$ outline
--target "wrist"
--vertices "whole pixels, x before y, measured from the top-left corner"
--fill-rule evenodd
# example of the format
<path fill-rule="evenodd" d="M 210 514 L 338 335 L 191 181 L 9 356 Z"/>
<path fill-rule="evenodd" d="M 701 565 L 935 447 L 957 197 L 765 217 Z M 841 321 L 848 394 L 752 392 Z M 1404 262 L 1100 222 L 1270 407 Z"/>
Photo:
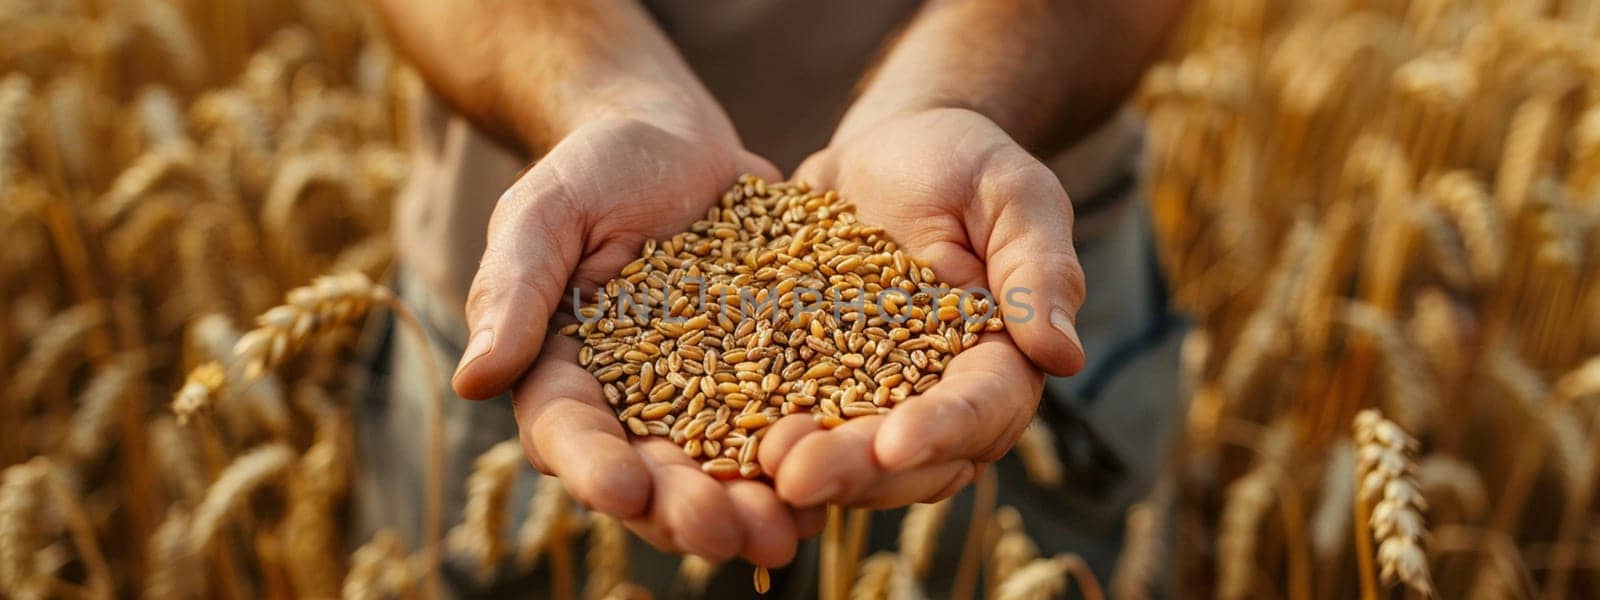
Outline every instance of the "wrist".
<path fill-rule="evenodd" d="M 979 119 L 991 123 L 995 121 L 977 108 L 959 100 L 930 98 L 917 100 L 902 100 L 890 102 L 871 102 L 864 97 L 852 106 L 841 121 L 830 141 L 830 145 L 838 145 L 864 133 L 868 133 L 889 123 L 931 119 L 942 123 L 941 114 L 968 122 L 972 119 Z"/>
<path fill-rule="evenodd" d="M 596 122 L 624 119 L 644 122 L 682 136 L 709 141 L 739 143 L 732 124 L 711 96 L 693 80 L 687 82 L 635 77 L 625 73 L 607 73 L 605 68 L 579 68 L 585 76 L 556 81 L 551 78 L 515 77 L 505 79 L 515 83 L 505 86 L 507 97 L 500 102 L 505 122 L 526 150 L 533 154 L 542 154 L 573 131 Z"/>

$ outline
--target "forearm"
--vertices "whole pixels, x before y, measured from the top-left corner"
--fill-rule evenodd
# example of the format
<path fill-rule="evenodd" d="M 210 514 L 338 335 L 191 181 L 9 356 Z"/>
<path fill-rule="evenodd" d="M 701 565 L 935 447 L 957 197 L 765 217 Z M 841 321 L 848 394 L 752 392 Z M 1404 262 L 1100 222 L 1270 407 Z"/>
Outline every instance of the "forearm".
<path fill-rule="evenodd" d="M 859 98 L 843 119 L 836 137 L 849 135 L 894 114 L 931 108 L 952 107 L 971 109 L 990 118 L 1027 149 L 1042 153 L 1057 150 L 1083 135 L 1115 109 L 1138 80 L 1140 73 L 1155 57 L 1179 12 L 1182 0 L 935 0 L 924 7 L 866 80 Z"/>
<path fill-rule="evenodd" d="M 734 135 L 731 124 L 662 32 L 634 0 L 371 0 L 396 45 L 440 96 L 486 132 L 526 152 L 541 154 L 576 127 L 595 119 L 617 116 L 649 118 L 668 128 L 710 135 Z"/>

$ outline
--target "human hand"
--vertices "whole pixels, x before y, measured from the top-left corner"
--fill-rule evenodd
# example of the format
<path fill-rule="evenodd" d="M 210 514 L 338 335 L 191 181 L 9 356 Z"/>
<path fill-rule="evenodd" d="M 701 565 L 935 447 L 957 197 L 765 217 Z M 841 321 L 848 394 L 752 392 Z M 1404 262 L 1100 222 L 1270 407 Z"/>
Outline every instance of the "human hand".
<path fill-rule="evenodd" d="M 1055 175 L 985 116 L 963 109 L 931 109 L 892 116 L 841 139 L 809 158 L 794 177 L 819 189 L 834 189 L 855 206 L 862 223 L 882 226 L 901 248 L 932 265 L 940 278 L 959 287 L 990 289 L 1007 323 L 1005 332 L 988 334 L 947 363 L 940 382 L 924 394 L 896 406 L 888 415 L 860 417 L 825 432 L 807 415 L 793 415 L 777 422 L 762 444 L 759 457 L 764 470 L 774 475 L 779 496 L 797 507 L 831 503 L 884 508 L 946 498 L 968 484 L 984 465 L 1005 455 L 1031 420 L 1042 392 L 1043 371 L 1064 376 L 1081 370 L 1085 357 L 1075 327 L 1075 314 L 1083 299 L 1084 281 L 1071 240 L 1072 213 L 1069 199 Z"/>
<path fill-rule="evenodd" d="M 580 126 L 566 136 L 503 195 L 490 222 L 486 251 L 472 286 L 466 310 L 471 338 L 452 385 L 462 397 L 482 399 L 498 395 L 514 385 L 513 404 L 523 447 L 537 470 L 558 477 L 579 502 L 621 519 L 643 538 L 666 551 L 695 553 L 717 561 L 741 555 L 756 565 L 779 566 L 791 560 L 800 535 L 812 535 L 822 524 L 817 510 L 797 514 L 778 500 L 770 486 L 746 481 L 720 482 L 707 475 L 677 446 L 660 439 L 630 441 L 603 397 L 600 384 L 577 363 L 578 342 L 555 334 L 550 326 L 568 289 L 595 290 L 636 256 L 645 241 L 681 231 L 704 214 L 741 172 L 776 177 L 776 168 L 745 150 L 728 128 L 657 124 L 629 118 L 605 118 Z"/>

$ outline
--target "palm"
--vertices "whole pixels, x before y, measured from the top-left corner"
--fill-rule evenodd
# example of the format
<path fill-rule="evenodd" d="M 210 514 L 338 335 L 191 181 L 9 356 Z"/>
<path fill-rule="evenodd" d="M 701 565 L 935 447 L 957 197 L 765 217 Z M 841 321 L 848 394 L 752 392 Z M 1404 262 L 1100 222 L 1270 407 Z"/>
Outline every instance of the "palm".
<path fill-rule="evenodd" d="M 542 472 L 560 477 L 567 489 L 583 503 L 622 519 L 636 532 L 660 548 L 723 560 L 739 555 L 765 567 L 788 563 L 804 527 L 768 486 L 745 481 L 722 483 L 701 471 L 679 447 L 660 439 L 630 441 L 604 399 L 598 381 L 577 363 L 578 342 L 558 335 L 545 336 L 550 323 L 574 318 L 559 306 L 570 301 L 573 288 L 591 292 L 637 256 L 644 241 L 682 231 L 705 213 L 738 174 L 752 171 L 772 178 L 776 169 L 727 139 L 668 130 L 629 119 L 592 123 L 567 136 L 504 194 L 491 222 L 489 245 L 469 299 L 469 316 L 500 321 L 507 335 L 495 335 L 493 351 L 468 363 L 455 378 L 456 388 L 468 397 L 490 397 L 517 381 L 512 395 L 521 439 L 530 459 Z"/>
<path fill-rule="evenodd" d="M 1043 338 L 1037 330 L 1030 295 L 1016 289 L 1018 266 L 1026 263 L 1023 221 L 1049 219 L 1053 209 L 1068 210 L 1065 195 L 1049 172 L 989 121 L 967 111 L 942 111 L 885 123 L 811 157 L 795 176 L 820 188 L 835 189 L 855 205 L 862 221 L 882 226 L 908 252 L 933 265 L 940 279 L 970 290 L 981 287 L 991 292 L 1012 330 L 1020 330 L 1038 348 Z M 782 421 L 763 447 L 763 466 L 776 474 L 780 496 L 803 505 L 819 501 L 886 507 L 936 499 L 955 492 L 971 480 L 981 465 L 1003 456 L 1033 417 L 1044 377 L 1029 356 L 1056 364 L 1056 371 L 1075 370 L 1056 347 L 1025 355 L 1010 333 L 987 334 L 951 361 L 937 386 L 885 416 L 856 419 L 825 433 L 801 418 Z M 1070 228 L 1069 212 L 1055 227 Z M 1070 244 L 1057 252 L 1072 256 Z M 1052 227 L 1047 221 L 1033 227 Z"/>

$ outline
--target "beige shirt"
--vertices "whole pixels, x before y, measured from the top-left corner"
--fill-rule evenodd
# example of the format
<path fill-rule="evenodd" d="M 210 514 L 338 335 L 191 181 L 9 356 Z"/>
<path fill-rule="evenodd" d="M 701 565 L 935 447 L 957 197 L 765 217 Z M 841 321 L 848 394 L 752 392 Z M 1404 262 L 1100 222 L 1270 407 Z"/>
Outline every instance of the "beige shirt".
<path fill-rule="evenodd" d="M 701 0 L 647 0 L 646 5 L 732 119 L 747 148 L 788 172 L 809 154 L 824 147 L 848 105 L 853 88 L 888 38 L 915 12 L 917 0 L 741 0 L 737 2 L 708 2 Z M 495 201 L 525 164 L 424 94 L 414 120 L 416 130 L 412 181 L 398 201 L 395 223 L 399 258 L 407 273 L 435 293 L 439 305 L 458 309 L 433 316 L 451 333 L 462 331 L 459 313 L 484 246 L 485 229 Z M 1047 161 L 1062 179 L 1067 190 L 1078 202 L 1120 175 L 1138 141 L 1132 125 L 1119 119 L 1075 147 Z M 1080 237 L 1094 224 L 1081 221 L 1076 229 Z"/>

